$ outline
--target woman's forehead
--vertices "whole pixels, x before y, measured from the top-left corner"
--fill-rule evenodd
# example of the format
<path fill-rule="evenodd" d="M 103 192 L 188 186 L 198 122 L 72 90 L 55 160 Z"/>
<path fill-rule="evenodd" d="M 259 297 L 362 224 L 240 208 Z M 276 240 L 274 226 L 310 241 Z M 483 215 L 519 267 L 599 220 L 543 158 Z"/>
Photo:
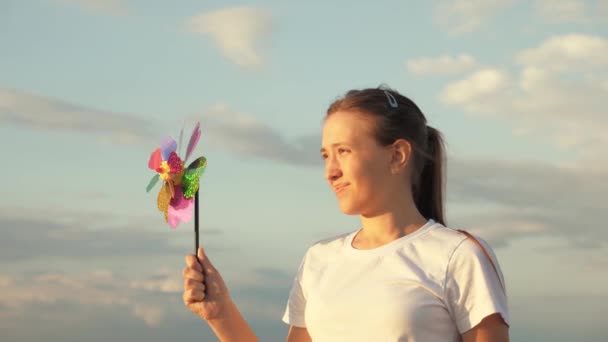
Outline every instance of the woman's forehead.
<path fill-rule="evenodd" d="M 323 127 L 323 134 L 322 138 L 323 142 L 323 146 L 339 143 L 355 143 L 362 140 L 370 139 L 373 125 L 372 121 L 361 114 L 350 112 L 341 112 L 341 111 L 332 114 L 326 118 Z"/>

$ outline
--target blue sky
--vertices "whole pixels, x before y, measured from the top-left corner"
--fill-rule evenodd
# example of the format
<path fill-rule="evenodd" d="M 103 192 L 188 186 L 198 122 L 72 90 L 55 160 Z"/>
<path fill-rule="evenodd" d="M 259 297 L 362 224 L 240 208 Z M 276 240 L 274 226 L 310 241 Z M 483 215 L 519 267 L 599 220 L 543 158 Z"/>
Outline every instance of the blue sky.
<path fill-rule="evenodd" d="M 608 192 L 607 115 L 604 103 L 608 93 L 608 1 L 514 1 L 508 0 L 407 2 L 392 1 L 356 2 L 225 1 L 212 6 L 196 1 L 66 0 L 6 1 L 0 2 L 0 131 L 4 148 L 4 194 L 0 208 L 0 329 L 9 341 L 65 341 L 213 339 L 205 324 L 191 315 L 181 302 L 183 256 L 193 250 L 191 225 L 170 229 L 156 210 L 155 193 L 144 193 L 151 174 L 146 160 L 167 133 L 176 137 L 183 124 L 189 130 L 200 120 L 203 135 L 195 154 L 207 156 L 209 163 L 201 184 L 201 241 L 227 281 L 235 299 L 260 336 L 267 341 L 283 340 L 286 328 L 280 320 L 293 276 L 306 248 L 319 239 L 357 229 L 359 219 L 342 215 L 325 181 L 319 152 L 321 121 L 329 102 L 350 89 L 387 84 L 413 99 L 422 108 L 430 124 L 445 133 L 448 155 L 448 225 L 472 231 L 492 243 L 505 274 L 511 308 L 513 341 L 601 341 L 608 335 L 601 313 L 608 312 L 608 234 L 604 221 L 604 195 Z"/>

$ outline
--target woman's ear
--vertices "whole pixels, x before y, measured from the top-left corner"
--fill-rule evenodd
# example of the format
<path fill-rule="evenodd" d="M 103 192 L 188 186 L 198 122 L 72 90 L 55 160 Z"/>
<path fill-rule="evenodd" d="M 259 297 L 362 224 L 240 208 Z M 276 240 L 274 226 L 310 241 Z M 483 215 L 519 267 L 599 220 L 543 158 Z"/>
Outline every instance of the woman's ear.
<path fill-rule="evenodd" d="M 412 153 L 412 147 L 408 140 L 402 139 L 397 139 L 391 146 L 391 162 L 390 160 L 391 168 L 391 172 L 394 174 L 401 172 L 405 169 L 410 162 Z"/>

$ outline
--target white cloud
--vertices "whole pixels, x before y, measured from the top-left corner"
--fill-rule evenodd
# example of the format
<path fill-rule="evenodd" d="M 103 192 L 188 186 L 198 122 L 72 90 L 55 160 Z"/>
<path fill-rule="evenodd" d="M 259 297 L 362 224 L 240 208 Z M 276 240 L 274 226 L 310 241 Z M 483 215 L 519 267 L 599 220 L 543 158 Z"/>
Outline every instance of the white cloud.
<path fill-rule="evenodd" d="M 608 39 L 598 36 L 594 36 L 582 34 L 569 34 L 549 38 L 538 47 L 524 50 L 517 55 L 517 61 L 524 66 L 535 66 L 556 71 L 566 71 L 576 69 L 577 71 L 586 70 L 593 68 L 608 68 Z"/>
<path fill-rule="evenodd" d="M 257 68 L 263 65 L 264 61 L 258 50 L 258 46 L 262 40 L 270 35 L 272 28 L 272 18 L 269 12 L 258 8 L 246 7 L 232 7 L 199 14 L 189 19 L 186 25 L 188 30 L 199 34 L 211 36 L 222 52 L 228 59 L 240 66 L 248 68 Z"/>
<path fill-rule="evenodd" d="M 194 120 L 204 122 L 204 129 L 212 144 L 219 146 L 237 155 L 261 158 L 300 165 L 320 165 L 321 159 L 318 154 L 318 148 L 321 138 L 316 136 L 304 137 L 289 141 L 276 130 L 267 124 L 248 114 L 239 113 L 229 109 L 226 105 L 219 104 L 206 109 L 201 113 L 193 116 Z"/>
<path fill-rule="evenodd" d="M 70 132 L 95 137 L 100 141 L 115 144 L 137 144 L 142 143 L 156 145 L 160 139 L 159 124 L 131 115 L 89 108 L 59 100 L 0 87 L 0 124 L 4 123 L 36 130 Z M 306 165 L 318 165 L 321 161 L 318 152 L 319 136 L 302 137 L 289 141 L 270 126 L 251 115 L 238 113 L 229 109 L 226 105 L 218 104 L 207 109 L 199 114 L 193 115 L 192 121 L 200 121 L 204 127 L 205 135 L 210 137 L 212 143 L 240 156 L 255 156 L 273 160 Z"/>
<path fill-rule="evenodd" d="M 608 169 L 582 168 L 572 168 L 541 162 L 494 160 L 465 159 L 451 158 L 448 162 L 448 195 L 449 201 L 460 208 L 448 217 L 448 224 L 465 227 L 500 246 L 507 244 L 510 240 L 538 236 L 564 239 L 573 247 L 590 249 L 608 246 L 608 230 L 604 229 L 605 203 L 604 198 L 608 190 Z"/>
<path fill-rule="evenodd" d="M 164 315 L 164 308 L 153 304 L 142 304 L 141 295 L 146 293 L 127 285 L 134 281 L 106 270 L 97 270 L 89 273 L 79 274 L 57 273 L 41 273 L 29 276 L 23 275 L 13 277 L 3 276 L 0 282 L 0 309 L 0 317 L 4 317 L 24 315 L 28 310 L 32 310 L 41 304 L 69 303 L 87 307 L 99 307 L 128 308 L 134 316 L 140 318 L 149 326 L 155 326 L 160 323 Z M 179 273 L 172 278 L 180 278 Z M 137 282 L 144 282 L 148 279 L 142 279 Z"/>
<path fill-rule="evenodd" d="M 140 318 L 149 326 L 157 326 L 161 321 L 164 315 L 162 309 L 157 307 L 144 304 L 136 304 L 133 310 L 135 316 Z"/>
<path fill-rule="evenodd" d="M 166 276 L 156 278 L 152 279 L 140 280 L 135 280 L 130 282 L 129 287 L 135 289 L 140 289 L 148 291 L 156 292 L 169 293 L 180 293 L 183 288 L 183 284 L 178 278 L 174 277 Z"/>
<path fill-rule="evenodd" d="M 19 207 L 15 206 L 0 206 L 0 227 L 12 227 L 3 233 L 3 237 L 0 241 L 0 261 L 6 262 L 44 260 L 48 258 L 90 260 L 110 255 L 127 259 L 136 256 L 144 256 L 180 253 L 186 241 L 178 240 L 187 232 L 154 232 L 148 228 L 160 224 L 156 215 L 144 218 L 131 215 L 127 218 L 110 211 L 98 211 L 58 208 Z M 148 289 L 162 288 L 162 292 L 170 292 L 176 285 L 166 278 L 156 278 L 147 284 Z M 208 236 L 221 233 L 221 230 L 205 228 L 201 232 Z M 212 243 L 208 243 L 208 248 L 217 248 Z M 30 254 L 29 250 L 37 250 Z M 134 288 L 139 288 L 136 282 Z"/>
<path fill-rule="evenodd" d="M 150 122 L 131 115 L 89 108 L 74 104 L 12 89 L 0 87 L 0 123 L 4 123 L 21 126 L 32 129 L 51 131 L 65 131 L 83 134 L 93 134 L 103 139 L 118 143 L 150 142 L 151 137 L 155 137 Z"/>
<path fill-rule="evenodd" d="M 110 14 L 115 15 L 124 15 L 130 13 L 129 7 L 124 0 L 56 0 L 67 4 L 76 5 L 91 11 Z"/>
<path fill-rule="evenodd" d="M 472 32 L 480 28 L 493 17 L 496 13 L 510 5 L 515 1 L 512 0 L 456 0 L 452 1 L 443 1 L 436 6 L 435 13 L 435 17 L 436 21 L 447 29 L 450 34 L 460 34 Z"/>
<path fill-rule="evenodd" d="M 551 142 L 557 147 L 570 152 L 573 160 L 580 167 L 594 166 L 608 168 L 608 160 L 605 156 L 604 148 L 608 143 L 608 116 L 606 112 L 604 100 L 608 95 L 606 84 L 608 77 L 608 41 L 595 36 L 573 35 L 566 35 L 550 38 L 535 48 L 525 50 L 518 54 L 516 59 L 521 67 L 514 76 L 494 70 L 484 70 L 476 72 L 467 78 L 447 85 L 439 98 L 445 103 L 460 107 L 470 114 L 481 115 L 493 115 L 512 123 L 515 134 L 526 134 Z"/>
<path fill-rule="evenodd" d="M 504 71 L 496 69 L 487 68 L 475 72 L 465 79 L 451 83 L 445 89 L 441 97 L 442 101 L 449 104 L 462 105 L 470 110 L 478 112 L 485 110 L 487 102 L 493 95 L 498 93 L 504 89 L 509 85 L 509 75 Z"/>
<path fill-rule="evenodd" d="M 97 271 L 87 274 L 73 275 L 54 273 L 42 273 L 27 279 L 25 277 L 19 278 L 12 278 L 8 286 L 3 287 L 0 293 L 1 298 L 0 302 L 12 308 L 20 308 L 26 305 L 31 305 L 37 303 L 52 303 L 70 298 L 83 304 L 96 305 L 123 305 L 129 303 L 127 294 L 119 291 L 115 292 L 107 289 L 118 287 L 114 278 L 111 274 L 108 276 L 106 271 Z"/>
<path fill-rule="evenodd" d="M 555 288 L 554 284 L 546 278 L 550 271 L 537 268 L 536 273 L 542 275 L 537 278 L 539 283 L 532 280 L 527 280 L 529 288 L 537 288 L 545 290 L 537 294 L 529 295 L 522 295 L 511 292 L 509 305 L 511 310 L 513 331 L 514 341 L 603 341 L 608 334 L 604 316 L 608 309 L 608 302 L 605 291 L 595 294 L 590 293 L 585 282 L 581 278 L 577 279 L 582 287 L 572 287 L 573 294 L 546 294 L 551 291 L 548 287 Z M 531 265 L 537 260 L 530 260 Z M 560 281 L 557 277 L 555 281 Z M 594 280 L 599 278 L 590 278 Z"/>
<path fill-rule="evenodd" d="M 407 67 L 410 72 L 417 74 L 451 74 L 463 72 L 471 69 L 476 64 L 475 59 L 471 56 L 466 54 L 462 54 L 454 58 L 453 56 L 446 55 L 435 58 L 420 58 L 409 60 L 407 63 Z"/>

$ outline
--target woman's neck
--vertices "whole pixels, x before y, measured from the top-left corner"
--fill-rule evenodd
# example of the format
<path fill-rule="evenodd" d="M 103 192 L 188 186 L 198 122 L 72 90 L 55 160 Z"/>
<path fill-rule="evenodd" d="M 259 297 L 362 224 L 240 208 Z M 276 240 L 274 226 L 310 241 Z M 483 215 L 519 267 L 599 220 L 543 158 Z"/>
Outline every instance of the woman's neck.
<path fill-rule="evenodd" d="M 423 216 L 412 202 L 399 204 L 396 200 L 394 205 L 388 208 L 384 212 L 380 212 L 370 216 L 361 215 L 361 220 L 362 228 L 356 235 L 353 240 L 353 246 L 357 248 L 364 249 L 375 248 L 412 233 L 426 224 L 428 219 Z"/>

